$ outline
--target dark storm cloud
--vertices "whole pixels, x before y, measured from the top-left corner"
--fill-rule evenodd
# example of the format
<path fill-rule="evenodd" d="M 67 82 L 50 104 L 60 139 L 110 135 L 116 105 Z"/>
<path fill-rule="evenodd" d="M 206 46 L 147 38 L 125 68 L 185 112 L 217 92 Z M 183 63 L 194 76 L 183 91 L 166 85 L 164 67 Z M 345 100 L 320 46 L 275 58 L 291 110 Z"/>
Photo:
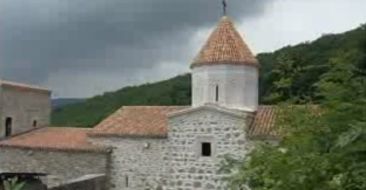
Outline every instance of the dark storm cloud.
<path fill-rule="evenodd" d="M 0 0 L 0 77 L 20 81 L 24 81 L 41 84 L 52 75 L 62 70 L 81 75 L 83 71 L 93 73 L 98 77 L 98 72 L 108 73 L 117 71 L 124 75 L 129 75 L 133 78 L 135 72 L 142 69 L 152 69 L 165 60 L 188 61 L 185 51 L 186 43 L 192 34 L 200 28 L 213 25 L 222 14 L 221 0 L 109 0 L 105 1 L 94 0 Z M 238 18 L 249 17 L 262 13 L 266 0 L 229 0 L 229 11 L 231 16 Z M 74 90 L 82 90 L 82 87 L 78 87 Z"/>

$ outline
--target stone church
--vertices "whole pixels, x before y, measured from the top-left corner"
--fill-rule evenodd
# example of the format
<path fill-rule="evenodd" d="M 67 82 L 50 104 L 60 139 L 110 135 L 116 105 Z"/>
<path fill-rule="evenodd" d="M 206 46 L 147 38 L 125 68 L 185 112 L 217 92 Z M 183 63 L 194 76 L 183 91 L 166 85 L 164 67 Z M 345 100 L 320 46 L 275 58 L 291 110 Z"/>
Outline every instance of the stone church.
<path fill-rule="evenodd" d="M 226 155 L 242 158 L 253 148 L 255 141 L 277 142 L 277 136 L 274 127 L 276 109 L 271 106 L 264 106 L 258 105 L 258 82 L 260 65 L 235 27 L 231 19 L 225 16 L 220 21 L 208 40 L 190 66 L 192 73 L 192 105 L 186 106 L 124 106 L 91 129 L 86 129 L 67 127 L 35 127 L 12 136 L 8 134 L 4 140 L 0 141 L 0 170 L 16 172 L 44 172 L 60 183 L 82 176 L 90 174 L 106 174 L 109 189 L 116 190 L 124 189 L 129 190 L 162 189 L 171 190 L 183 189 L 187 190 L 226 189 L 223 178 L 228 175 L 220 172 L 221 163 Z M 47 115 L 33 116 L 41 123 L 47 120 L 49 109 L 49 104 L 38 103 L 40 113 L 44 111 Z M 32 99 L 38 102 L 49 102 L 49 93 L 45 96 L 40 96 Z M 17 111 L 14 117 L 23 115 Z M 4 126 L 0 125 L 3 136 Z M 31 124 L 24 125 L 24 129 Z"/>

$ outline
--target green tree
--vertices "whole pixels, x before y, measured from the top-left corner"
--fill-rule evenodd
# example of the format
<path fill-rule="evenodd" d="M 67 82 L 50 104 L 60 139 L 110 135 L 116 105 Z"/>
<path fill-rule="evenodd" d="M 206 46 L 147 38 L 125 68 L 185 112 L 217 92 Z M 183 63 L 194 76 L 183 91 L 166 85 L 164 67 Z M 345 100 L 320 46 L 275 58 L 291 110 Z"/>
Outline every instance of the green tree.
<path fill-rule="evenodd" d="M 286 100 L 291 99 L 295 99 L 294 96 L 295 96 L 294 91 L 294 85 L 295 81 L 298 77 L 302 69 L 298 61 L 299 60 L 294 59 L 291 55 L 283 53 L 281 53 L 277 58 L 277 63 L 279 63 L 275 66 L 271 72 L 275 79 L 273 82 L 273 91 L 269 96 L 265 98 L 265 101 L 270 102 L 277 102 Z"/>
<path fill-rule="evenodd" d="M 291 190 L 295 189 L 302 190 L 361 190 L 366 189 L 366 78 L 363 74 L 365 70 L 361 67 L 365 62 L 365 50 L 340 51 L 337 57 L 330 60 L 330 70 L 322 76 L 320 81 L 316 85 L 318 94 L 323 100 L 319 106 L 298 106 L 282 105 L 277 123 L 282 139 L 279 146 L 259 145 L 246 159 L 233 162 L 229 160 L 229 167 L 234 174 L 228 179 L 233 190 L 246 184 L 255 190 Z"/>

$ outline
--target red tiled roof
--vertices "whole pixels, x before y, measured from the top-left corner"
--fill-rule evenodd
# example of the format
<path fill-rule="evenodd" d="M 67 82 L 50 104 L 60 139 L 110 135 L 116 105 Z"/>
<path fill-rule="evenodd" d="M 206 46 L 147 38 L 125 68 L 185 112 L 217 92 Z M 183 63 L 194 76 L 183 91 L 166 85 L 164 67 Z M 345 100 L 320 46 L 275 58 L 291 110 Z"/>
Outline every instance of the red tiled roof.
<path fill-rule="evenodd" d="M 202 65 L 224 64 L 243 65 L 241 64 L 259 66 L 259 63 L 250 50 L 239 33 L 237 31 L 232 21 L 228 17 L 224 16 L 220 21 L 217 27 L 210 36 L 208 40 L 201 50 L 198 55 L 192 63 L 191 67 Z"/>
<path fill-rule="evenodd" d="M 0 147 L 9 147 L 22 148 L 56 150 L 82 151 L 101 151 L 105 150 L 103 147 L 91 144 L 88 140 L 87 133 L 92 129 L 74 128 L 69 128 L 65 127 L 63 128 L 57 127 L 53 128 L 51 127 L 49 128 L 44 128 L 36 129 L 27 133 L 22 134 L 11 138 L 0 141 Z"/>
<path fill-rule="evenodd" d="M 95 136 L 122 136 L 145 137 L 163 137 L 167 136 L 167 132 L 168 120 L 167 114 L 171 112 L 177 111 L 181 109 L 187 108 L 187 106 L 125 106 L 118 110 L 113 114 L 96 126 L 90 134 L 90 135 Z"/>
<path fill-rule="evenodd" d="M 118 110 L 113 114 L 99 124 L 94 129 L 72 128 L 42 128 L 7 139 L 0 142 L 0 147 L 10 147 L 23 148 L 42 149 L 80 151 L 107 151 L 106 147 L 94 145 L 88 141 L 88 135 L 95 136 L 137 137 L 166 137 L 168 132 L 168 114 L 174 112 L 188 108 L 190 106 L 127 106 Z M 251 138 L 265 138 L 278 139 L 280 135 L 276 129 L 276 118 L 280 110 L 277 106 L 259 106 L 248 129 L 248 136 Z M 311 109 L 317 108 L 317 106 L 310 106 Z"/>
<path fill-rule="evenodd" d="M 279 109 L 275 106 L 259 106 L 257 111 L 254 117 L 249 129 L 248 134 L 250 137 L 259 138 L 275 138 L 279 136 L 278 131 L 275 130 L 275 123 L 276 119 Z"/>
<path fill-rule="evenodd" d="M 115 136 L 148 137 L 167 137 L 168 122 L 168 118 L 167 114 L 187 108 L 190 108 L 187 106 L 127 106 L 120 109 L 96 126 L 90 134 L 93 136 Z M 274 131 L 276 111 L 275 106 L 260 106 L 249 129 L 249 136 L 254 137 L 276 137 L 277 133 Z"/>
<path fill-rule="evenodd" d="M 16 88 L 16 89 L 30 91 L 37 91 L 46 93 L 50 93 L 51 91 L 48 89 L 42 87 L 31 85 L 20 83 L 9 81 L 4 80 L 0 80 L 0 86 Z"/>

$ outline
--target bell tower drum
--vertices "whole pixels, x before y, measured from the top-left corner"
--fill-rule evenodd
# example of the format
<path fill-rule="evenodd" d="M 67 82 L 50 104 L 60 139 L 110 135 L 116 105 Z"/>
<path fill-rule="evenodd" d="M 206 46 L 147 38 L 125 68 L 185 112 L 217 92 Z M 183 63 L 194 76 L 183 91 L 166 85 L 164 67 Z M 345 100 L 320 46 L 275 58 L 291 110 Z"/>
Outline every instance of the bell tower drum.
<path fill-rule="evenodd" d="M 217 27 L 210 36 L 208 40 L 199 53 L 191 65 L 192 73 L 192 106 L 195 107 L 210 103 L 216 104 L 227 108 L 238 109 L 253 112 L 257 110 L 258 104 L 258 89 L 259 67 L 259 63 L 235 28 L 234 24 L 228 16 L 223 16 L 220 21 Z"/>

